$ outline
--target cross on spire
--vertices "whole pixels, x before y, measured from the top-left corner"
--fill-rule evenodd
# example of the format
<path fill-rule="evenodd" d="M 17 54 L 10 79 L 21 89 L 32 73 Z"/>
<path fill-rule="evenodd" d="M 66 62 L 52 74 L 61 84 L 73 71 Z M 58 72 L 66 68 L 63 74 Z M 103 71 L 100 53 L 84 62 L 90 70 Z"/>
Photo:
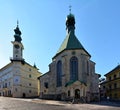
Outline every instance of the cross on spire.
<path fill-rule="evenodd" d="M 71 12 L 71 10 L 72 6 L 70 4 L 69 9 L 70 14 Z"/>
<path fill-rule="evenodd" d="M 17 28 L 19 25 L 19 21 L 17 19 Z"/>

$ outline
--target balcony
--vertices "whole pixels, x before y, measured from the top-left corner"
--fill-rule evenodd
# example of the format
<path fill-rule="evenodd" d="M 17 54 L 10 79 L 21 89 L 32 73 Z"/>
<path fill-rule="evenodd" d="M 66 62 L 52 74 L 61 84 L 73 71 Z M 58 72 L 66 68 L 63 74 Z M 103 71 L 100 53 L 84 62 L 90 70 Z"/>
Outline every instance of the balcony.
<path fill-rule="evenodd" d="M 14 58 L 13 60 L 13 57 L 10 57 L 11 62 L 16 61 L 21 62 L 23 65 L 25 62 L 26 61 L 22 58 L 23 59 L 19 58 Z"/>

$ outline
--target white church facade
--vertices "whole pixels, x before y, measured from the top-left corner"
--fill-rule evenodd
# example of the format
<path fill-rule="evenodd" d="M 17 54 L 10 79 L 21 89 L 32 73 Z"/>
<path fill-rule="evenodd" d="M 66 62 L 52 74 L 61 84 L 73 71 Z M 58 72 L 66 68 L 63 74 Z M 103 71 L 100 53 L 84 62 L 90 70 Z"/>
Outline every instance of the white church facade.
<path fill-rule="evenodd" d="M 38 70 L 36 66 L 35 65 L 33 66 L 27 63 L 23 58 L 23 50 L 24 48 L 22 43 L 21 32 L 19 29 L 18 24 L 15 30 L 14 29 L 15 33 L 14 37 L 15 39 L 16 40 L 12 41 L 13 47 L 13 56 L 14 57 L 10 58 L 11 62 L 2 68 L 0 70 L 0 96 L 18 97 L 35 97 L 39 96 L 40 87 L 39 83 L 38 78 L 41 74 Z"/>
<path fill-rule="evenodd" d="M 51 99 L 66 100 L 79 99 L 83 101 L 89 101 L 87 102 L 94 100 L 99 100 L 99 90 L 98 86 L 99 80 L 99 75 L 95 73 L 95 62 L 94 62 L 90 60 L 91 56 L 85 49 L 75 35 L 75 19 L 74 15 L 70 13 L 67 17 L 66 22 L 66 28 L 67 34 L 65 40 L 64 40 L 55 56 L 52 58 L 52 62 L 49 66 L 49 71 L 39 77 L 40 81 L 40 98 Z"/>

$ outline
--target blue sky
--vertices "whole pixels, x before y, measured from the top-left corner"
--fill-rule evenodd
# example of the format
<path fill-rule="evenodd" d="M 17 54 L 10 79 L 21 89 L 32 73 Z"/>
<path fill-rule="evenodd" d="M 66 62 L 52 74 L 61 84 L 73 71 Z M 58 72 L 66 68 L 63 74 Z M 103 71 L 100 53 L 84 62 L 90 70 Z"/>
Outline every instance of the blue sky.
<path fill-rule="evenodd" d="M 91 54 L 91 58 L 96 64 L 96 72 L 103 75 L 105 74 L 115 67 L 120 63 L 120 25 L 120 0 L 0 0 L 0 62 L 0 68 L 1 68 L 10 62 L 9 57 L 12 57 L 12 43 L 10 42 L 14 40 L 13 34 L 14 36 L 14 31 L 13 31 L 16 27 L 18 18 L 19 22 L 19 27 L 22 32 L 22 42 L 24 46 L 24 59 L 33 66 L 34 62 L 43 74 L 48 71 L 48 65 L 52 62 L 52 58 L 56 53 L 64 39 L 66 35 L 65 24 L 66 17 L 69 13 L 69 5 L 72 5 L 72 12 L 75 16 L 76 24 L 76 28 L 75 33 L 77 37 L 80 41 L 86 50 Z"/>

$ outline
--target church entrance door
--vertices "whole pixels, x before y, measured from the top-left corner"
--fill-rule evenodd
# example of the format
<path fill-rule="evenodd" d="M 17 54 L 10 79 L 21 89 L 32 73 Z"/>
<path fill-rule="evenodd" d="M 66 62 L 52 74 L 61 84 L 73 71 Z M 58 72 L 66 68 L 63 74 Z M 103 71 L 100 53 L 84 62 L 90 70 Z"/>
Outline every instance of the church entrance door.
<path fill-rule="evenodd" d="M 75 89 L 75 98 L 78 99 L 80 98 L 80 90 L 79 89 Z"/>

